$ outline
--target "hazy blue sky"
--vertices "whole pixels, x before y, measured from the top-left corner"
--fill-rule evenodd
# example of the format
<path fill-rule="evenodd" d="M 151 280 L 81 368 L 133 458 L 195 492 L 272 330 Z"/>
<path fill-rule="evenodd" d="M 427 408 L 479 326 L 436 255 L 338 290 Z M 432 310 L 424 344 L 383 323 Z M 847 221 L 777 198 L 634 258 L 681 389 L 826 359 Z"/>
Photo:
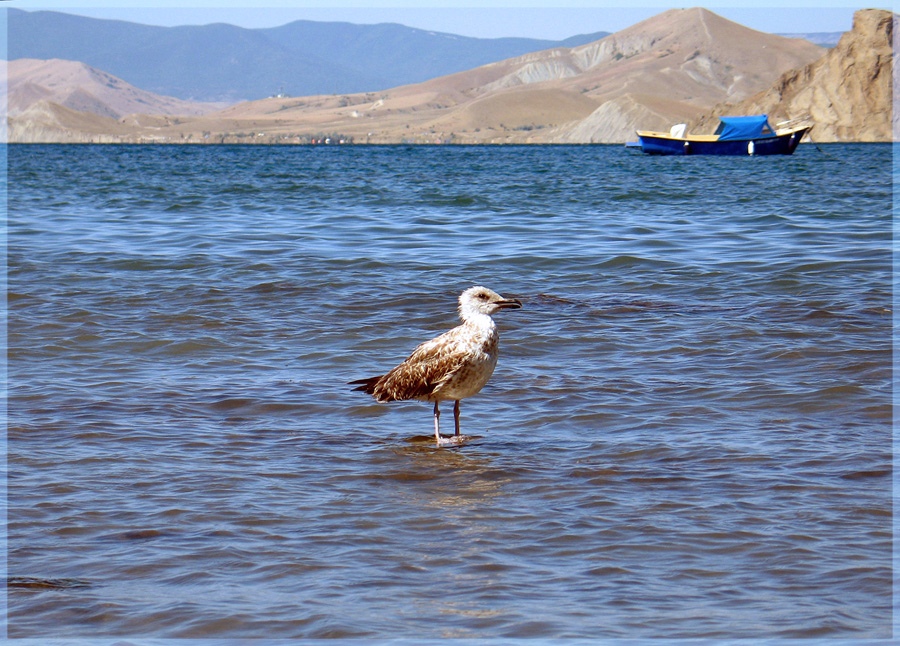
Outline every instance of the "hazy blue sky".
<path fill-rule="evenodd" d="M 362 23 L 397 22 L 413 27 L 479 37 L 525 36 L 534 38 L 561 39 L 580 33 L 619 30 L 672 7 L 699 6 L 695 4 L 656 3 L 630 4 L 601 0 L 590 2 L 572 0 L 553 3 L 546 0 L 492 1 L 478 3 L 471 0 L 335 0 L 261 0 L 257 6 L 245 0 L 58 0 L 39 1 L 13 0 L 4 5 L 31 10 L 46 9 L 167 26 L 224 22 L 249 27 L 271 27 L 300 19 Z M 847 31 L 851 26 L 854 9 L 873 6 L 872 2 L 846 0 L 810 2 L 794 2 L 780 6 L 770 0 L 735 2 L 716 0 L 716 5 L 702 5 L 729 19 L 758 30 L 778 33 Z"/>

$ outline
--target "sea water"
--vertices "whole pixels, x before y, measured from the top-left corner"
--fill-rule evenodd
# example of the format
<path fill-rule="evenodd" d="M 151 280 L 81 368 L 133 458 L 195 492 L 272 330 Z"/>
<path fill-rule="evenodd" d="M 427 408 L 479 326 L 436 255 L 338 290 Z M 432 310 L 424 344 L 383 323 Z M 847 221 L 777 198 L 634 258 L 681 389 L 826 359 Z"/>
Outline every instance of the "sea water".
<path fill-rule="evenodd" d="M 892 631 L 891 149 L 890 145 L 804 145 L 790 158 L 651 158 L 615 146 L 435 147 L 28 146 L 8 147 L 8 634 L 40 641 L 68 638 L 368 638 L 887 638 Z M 498 313 L 501 357 L 493 378 L 478 396 L 462 401 L 462 431 L 475 439 L 460 448 L 435 448 L 430 403 L 378 404 L 346 382 L 386 372 L 420 343 L 454 326 L 457 294 L 476 283 L 523 302 L 523 309 Z M 444 405 L 444 431 L 452 432 L 452 405 Z"/>

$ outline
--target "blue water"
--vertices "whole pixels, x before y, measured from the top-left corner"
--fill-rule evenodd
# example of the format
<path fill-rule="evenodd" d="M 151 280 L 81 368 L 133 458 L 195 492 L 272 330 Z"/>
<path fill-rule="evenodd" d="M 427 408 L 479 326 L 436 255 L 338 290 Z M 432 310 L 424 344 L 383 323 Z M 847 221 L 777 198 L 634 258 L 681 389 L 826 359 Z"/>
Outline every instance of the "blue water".
<path fill-rule="evenodd" d="M 792 158 L 650 158 L 617 147 L 219 147 L 9 146 L 9 423 L 8 636 L 108 640 L 123 638 L 504 638 L 889 638 L 892 626 L 891 369 L 891 146 L 804 144 Z M 431 405 L 412 401 L 380 405 L 345 382 L 386 372 L 417 345 L 455 325 L 456 297 L 475 283 L 523 301 L 523 309 L 498 313 L 502 356 L 492 380 L 478 396 L 462 401 L 462 429 L 475 439 L 461 448 L 438 449 L 433 444 Z"/>

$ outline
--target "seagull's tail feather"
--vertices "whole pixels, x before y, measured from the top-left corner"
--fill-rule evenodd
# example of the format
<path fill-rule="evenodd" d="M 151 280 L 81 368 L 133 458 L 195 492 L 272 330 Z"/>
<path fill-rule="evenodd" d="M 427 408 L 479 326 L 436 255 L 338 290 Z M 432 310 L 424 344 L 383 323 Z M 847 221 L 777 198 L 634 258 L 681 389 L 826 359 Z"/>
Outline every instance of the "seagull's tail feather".
<path fill-rule="evenodd" d="M 358 387 L 352 389 L 355 391 L 361 391 L 371 395 L 375 395 L 375 388 L 377 384 L 383 377 L 383 375 L 348 382 L 348 385 L 353 385 Z"/>

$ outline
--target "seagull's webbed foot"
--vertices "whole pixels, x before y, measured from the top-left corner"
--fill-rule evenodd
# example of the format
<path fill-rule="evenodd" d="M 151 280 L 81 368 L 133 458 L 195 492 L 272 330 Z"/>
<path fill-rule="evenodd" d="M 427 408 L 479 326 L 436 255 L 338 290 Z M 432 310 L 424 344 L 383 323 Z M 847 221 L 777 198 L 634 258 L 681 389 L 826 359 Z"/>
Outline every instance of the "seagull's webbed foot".
<path fill-rule="evenodd" d="M 463 435 L 446 436 L 442 435 L 436 438 L 437 447 L 445 447 L 462 446 L 467 441 L 471 439 L 469 436 Z"/>
<path fill-rule="evenodd" d="M 439 425 L 439 419 L 440 415 L 439 406 L 439 402 L 435 402 L 434 410 L 435 436 L 436 443 L 438 447 L 460 446 L 466 441 L 470 440 L 469 436 L 461 435 L 459 422 L 460 408 L 459 400 L 456 400 L 454 406 L 455 436 L 445 436 L 440 434 Z"/>

